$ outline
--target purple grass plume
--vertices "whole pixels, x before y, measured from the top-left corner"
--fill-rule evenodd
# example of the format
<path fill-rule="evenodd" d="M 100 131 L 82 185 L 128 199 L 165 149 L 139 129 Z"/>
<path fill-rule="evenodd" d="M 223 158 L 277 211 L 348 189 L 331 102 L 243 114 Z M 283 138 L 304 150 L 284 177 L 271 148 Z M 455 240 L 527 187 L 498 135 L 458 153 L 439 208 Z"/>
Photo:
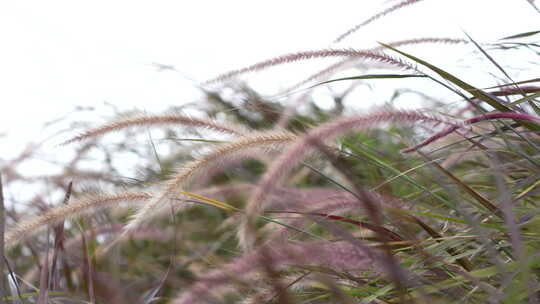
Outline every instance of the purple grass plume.
<path fill-rule="evenodd" d="M 486 114 L 474 117 L 467 120 L 461 125 L 453 125 L 448 127 L 444 130 L 439 132 L 424 140 L 420 143 L 412 147 L 401 150 L 402 153 L 410 153 L 428 145 L 436 141 L 445 137 L 455 131 L 465 126 L 474 124 L 482 121 L 500 119 L 511 119 L 519 121 L 525 121 L 540 124 L 540 118 L 536 116 L 529 115 L 529 114 L 509 112 L 505 112 L 503 113 L 494 113 Z"/>

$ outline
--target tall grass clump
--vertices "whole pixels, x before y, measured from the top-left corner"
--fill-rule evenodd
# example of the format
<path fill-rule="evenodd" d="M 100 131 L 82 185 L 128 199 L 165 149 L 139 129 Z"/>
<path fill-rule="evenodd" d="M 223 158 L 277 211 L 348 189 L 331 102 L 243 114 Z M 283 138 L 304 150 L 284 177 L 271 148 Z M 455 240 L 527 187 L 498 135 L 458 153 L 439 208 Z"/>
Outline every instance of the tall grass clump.
<path fill-rule="evenodd" d="M 525 67 L 494 59 L 493 53 L 538 57 L 537 30 L 490 42 L 481 43 L 468 37 L 413 37 L 369 47 L 334 48 L 295 51 L 222 73 L 200 84 L 205 104 L 158 114 L 137 112 L 123 113 L 100 125 L 86 125 L 78 134 L 71 129 L 54 149 L 72 149 L 69 158 L 53 161 L 54 171 L 48 175 L 34 175 L 24 168 L 46 149 L 43 142 L 30 144 L 17 158 L 3 160 L 0 185 L 5 233 L 1 233 L 5 265 L 0 282 L 1 302 L 6 303 L 450 303 L 540 303 L 540 115 L 538 78 L 522 78 L 516 70 L 539 70 L 533 59 Z M 249 76 L 277 66 L 331 58 L 340 59 L 269 97 L 248 86 Z M 438 50 L 465 47 L 475 58 L 467 69 L 472 70 L 480 63 L 492 67 L 497 76 L 478 84 L 464 72 L 432 62 L 414 53 L 419 48 Z M 376 95 L 364 95 L 363 85 L 404 80 L 411 86 L 389 92 L 395 102 L 412 93 L 423 101 L 422 107 L 397 107 L 390 102 L 368 110 L 353 106 L 360 98 L 377 104 Z M 333 41 L 343 43 L 362 28 L 420 2 L 411 0 L 387 3 L 388 7 L 344 32 Z M 316 96 L 323 88 L 331 88 L 333 106 L 322 106 Z M 23 196 L 12 189 L 28 189 Z"/>

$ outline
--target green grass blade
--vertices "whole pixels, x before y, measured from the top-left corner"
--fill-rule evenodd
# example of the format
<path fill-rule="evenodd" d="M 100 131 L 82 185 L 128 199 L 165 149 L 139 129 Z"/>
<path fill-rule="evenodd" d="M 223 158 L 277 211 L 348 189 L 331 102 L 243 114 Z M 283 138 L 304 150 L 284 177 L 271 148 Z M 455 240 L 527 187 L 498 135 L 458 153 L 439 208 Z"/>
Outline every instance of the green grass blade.
<path fill-rule="evenodd" d="M 499 209 L 480 194 L 462 181 L 449 171 L 440 165 L 436 162 L 431 162 L 431 164 L 448 177 L 453 181 L 466 192 L 470 195 L 482 205 L 487 209 L 492 212 L 496 215 L 502 218 L 502 214 Z M 432 161 L 424 154 L 420 152 L 420 154 L 424 156 L 428 161 Z"/>
<path fill-rule="evenodd" d="M 423 60 L 412 55 L 408 54 L 390 46 L 383 43 L 379 43 L 382 45 L 430 69 L 446 80 L 456 85 L 471 94 L 478 99 L 487 103 L 496 109 L 502 112 L 511 112 L 513 111 L 496 97 L 480 89 L 473 86 L 458 78 L 450 73 L 443 70 Z M 526 122 L 520 122 L 520 126 L 521 124 L 530 130 L 540 132 L 540 127 L 532 123 Z"/>
<path fill-rule="evenodd" d="M 502 103 L 496 98 L 477 88 L 465 82 L 453 75 L 423 60 L 412 55 L 408 54 L 390 46 L 380 42 L 381 45 L 386 47 L 416 62 L 430 69 L 446 80 L 454 84 L 473 95 L 475 97 L 489 104 L 493 107 L 500 111 L 507 112 L 512 111 L 507 106 Z"/>
<path fill-rule="evenodd" d="M 469 39 L 480 51 L 484 56 L 504 74 L 507 79 L 508 79 L 514 83 L 515 83 L 513 79 L 510 76 L 490 55 L 471 37 L 466 33 L 465 34 Z"/>
<path fill-rule="evenodd" d="M 514 101 L 508 104 L 511 105 L 516 105 L 525 102 L 530 101 L 533 99 L 540 97 L 540 91 L 537 91 L 537 92 Z"/>
<path fill-rule="evenodd" d="M 326 84 L 340 81 L 355 80 L 378 79 L 391 79 L 414 78 L 424 78 L 428 77 L 427 75 L 417 74 L 370 74 L 368 75 L 354 76 L 335 79 L 330 80 L 318 83 L 308 88 L 309 89 L 322 85 Z"/>
<path fill-rule="evenodd" d="M 362 150 L 360 150 L 356 147 L 349 145 L 345 143 L 345 146 L 350 149 L 356 153 L 360 153 L 369 159 L 373 161 L 382 167 L 399 176 L 419 189 L 427 193 L 445 205 L 459 213 L 461 213 L 457 206 L 453 202 L 449 201 L 437 194 L 432 191 L 426 187 L 420 184 L 406 174 L 401 174 L 404 173 L 399 170 L 388 164 L 376 156 L 369 152 Z M 343 151 L 341 152 L 349 155 L 354 156 L 356 155 L 349 153 Z"/>
<path fill-rule="evenodd" d="M 499 39 L 499 40 L 514 39 L 527 37 L 535 35 L 540 33 L 540 30 L 536 31 L 534 31 L 526 32 L 509 36 L 502 38 Z"/>

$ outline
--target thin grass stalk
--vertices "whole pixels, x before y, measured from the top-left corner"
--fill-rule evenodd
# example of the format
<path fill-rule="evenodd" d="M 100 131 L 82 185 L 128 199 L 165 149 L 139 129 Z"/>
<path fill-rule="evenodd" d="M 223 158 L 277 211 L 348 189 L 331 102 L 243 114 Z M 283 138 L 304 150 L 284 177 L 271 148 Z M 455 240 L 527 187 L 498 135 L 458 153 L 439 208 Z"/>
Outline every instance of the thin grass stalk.
<path fill-rule="evenodd" d="M 518 224 L 516 222 L 516 215 L 512 209 L 511 200 L 511 194 L 509 189 L 501 178 L 501 176 L 505 176 L 499 163 L 499 159 L 495 153 L 488 153 L 490 160 L 490 164 L 495 173 L 494 175 L 498 191 L 499 205 L 510 237 L 510 241 L 517 260 L 522 260 L 525 256 L 525 250 L 519 228 Z"/>
<path fill-rule="evenodd" d="M 404 149 L 400 152 L 405 153 L 410 153 L 430 144 L 443 138 L 447 136 L 453 132 L 465 126 L 474 124 L 482 121 L 502 119 L 512 119 L 518 121 L 524 121 L 537 124 L 540 124 L 540 117 L 534 116 L 527 114 L 511 112 L 502 112 L 500 113 L 493 113 L 485 114 L 478 116 L 465 120 L 463 125 L 453 125 L 448 127 L 444 130 L 435 134 L 416 145 L 412 147 Z"/>
<path fill-rule="evenodd" d="M 83 230 L 81 225 L 78 225 L 81 231 L 81 242 L 82 244 L 81 248 L 83 257 L 83 264 L 82 271 L 86 288 L 86 290 L 90 303 L 93 304 L 95 303 L 94 277 L 93 272 L 94 274 L 92 259 L 91 259 L 87 241 L 86 236 Z M 95 231 L 91 230 L 91 235 L 93 235 Z M 91 226 L 90 229 L 94 229 Z"/>
<path fill-rule="evenodd" d="M 49 257 L 49 250 L 50 246 L 49 241 L 49 227 L 47 227 L 47 238 L 45 254 L 45 262 L 41 267 L 40 279 L 39 294 L 37 301 L 38 304 L 46 304 L 48 301 L 48 289 L 49 283 L 48 279 L 49 277 L 48 272 L 49 274 L 49 267 L 48 263 Z"/>

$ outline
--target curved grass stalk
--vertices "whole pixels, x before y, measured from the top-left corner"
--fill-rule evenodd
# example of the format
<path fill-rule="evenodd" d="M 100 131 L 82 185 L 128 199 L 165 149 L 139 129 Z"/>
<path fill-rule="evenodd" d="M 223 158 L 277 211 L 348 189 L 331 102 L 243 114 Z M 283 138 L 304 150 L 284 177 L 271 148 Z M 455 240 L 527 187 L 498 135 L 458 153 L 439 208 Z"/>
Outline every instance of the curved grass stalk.
<path fill-rule="evenodd" d="M 290 63 L 318 58 L 342 57 L 361 58 L 378 62 L 390 64 L 399 67 L 409 69 L 414 68 L 404 61 L 392 57 L 385 54 L 362 50 L 348 49 L 322 49 L 324 50 L 305 51 L 288 54 L 276 57 L 239 69 L 230 71 L 220 75 L 212 79 L 205 81 L 203 85 L 208 85 L 224 81 L 246 73 L 259 71 L 274 66 Z"/>
<path fill-rule="evenodd" d="M 312 81 L 321 80 L 325 80 L 333 74 L 351 65 L 356 58 L 352 57 L 341 60 L 310 76 L 298 83 L 280 92 L 280 95 L 289 93 Z M 457 38 L 435 37 L 426 37 L 422 38 L 418 38 L 389 42 L 388 45 L 396 47 L 407 45 L 413 45 L 426 43 L 449 44 L 469 43 L 468 41 L 463 39 Z M 386 47 L 379 46 L 365 50 L 369 52 L 382 52 Z"/>
<path fill-rule="evenodd" d="M 363 22 L 354 26 L 338 37 L 332 43 L 337 43 L 341 41 L 355 32 L 361 28 L 386 15 L 393 12 L 398 10 L 406 6 L 411 5 L 422 0 L 405 0 L 374 15 Z"/>
<path fill-rule="evenodd" d="M 229 124 L 224 125 L 210 119 L 196 118 L 189 116 L 176 113 L 170 113 L 172 114 L 160 115 L 139 114 L 132 117 L 128 117 L 111 122 L 85 132 L 62 143 L 61 145 L 66 145 L 71 143 L 102 136 L 109 133 L 118 131 L 133 127 L 165 126 L 168 125 L 182 125 L 205 128 L 216 131 L 228 134 L 239 135 L 245 134 L 247 131 L 242 127 Z"/>
<path fill-rule="evenodd" d="M 286 95 L 298 89 L 304 85 L 313 81 L 322 81 L 327 80 L 330 76 L 355 64 L 356 57 L 351 57 L 339 61 L 315 73 L 303 80 L 295 84 L 280 92 L 279 95 Z M 449 44 L 470 43 L 467 40 L 458 38 L 436 37 L 426 37 L 422 38 L 416 38 L 390 42 L 389 41 L 388 45 L 396 47 L 407 45 L 413 45 L 426 43 Z M 281 116 L 277 125 L 282 126 L 286 125 L 291 117 L 293 116 L 297 108 L 307 100 L 306 96 L 311 88 L 307 88 L 308 92 L 306 92 L 292 104 L 288 106 Z M 386 47 L 379 46 L 366 51 L 375 52 L 382 52 Z"/>
<path fill-rule="evenodd" d="M 13 228 L 7 231 L 5 238 L 6 247 L 10 248 L 18 244 L 27 237 L 34 234 L 50 225 L 57 223 L 63 220 L 73 218 L 80 215 L 91 213 L 106 207 L 116 206 L 125 203 L 139 203 L 150 198 L 150 194 L 143 192 L 126 192 L 126 193 L 107 195 L 108 194 L 99 194 L 91 196 L 72 202 L 67 205 L 62 205 L 58 207 L 47 210 L 44 214 L 32 217 L 22 221 Z"/>
<path fill-rule="evenodd" d="M 462 126 L 457 125 L 449 126 L 444 130 L 435 134 L 418 144 L 413 147 L 408 148 L 401 151 L 403 153 L 409 153 L 415 151 L 436 141 L 467 125 L 471 125 L 482 121 L 500 119 L 511 119 L 520 121 L 524 121 L 533 123 L 540 124 L 540 119 L 539 117 L 521 113 L 504 112 L 502 113 L 494 113 L 486 114 L 474 117 L 470 119 L 466 120 Z"/>

